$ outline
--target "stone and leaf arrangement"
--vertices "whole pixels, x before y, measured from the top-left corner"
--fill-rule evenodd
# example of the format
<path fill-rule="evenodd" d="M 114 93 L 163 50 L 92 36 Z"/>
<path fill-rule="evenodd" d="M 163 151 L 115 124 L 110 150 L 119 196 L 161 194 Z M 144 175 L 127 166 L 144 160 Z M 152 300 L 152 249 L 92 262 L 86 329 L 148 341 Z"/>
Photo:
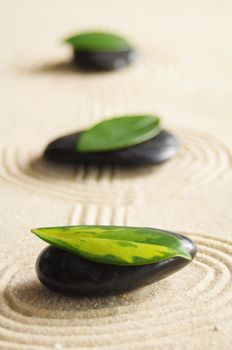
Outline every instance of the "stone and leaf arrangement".
<path fill-rule="evenodd" d="M 179 270 L 191 262 L 196 253 L 196 247 L 190 239 L 182 235 L 175 233 L 153 228 L 118 226 L 66 226 L 64 227 L 52 227 L 32 229 L 33 233 L 50 244 L 39 256 L 36 263 L 37 276 L 44 286 L 56 292 L 67 295 L 102 296 L 124 293 L 156 282 Z M 44 152 L 44 157 L 51 161 L 61 163 L 106 165 L 137 166 L 155 165 L 164 162 L 176 155 L 178 148 L 178 142 L 174 135 L 162 129 L 161 120 L 157 115 L 126 115 L 104 120 L 84 130 L 60 137 L 49 143 Z M 87 32 L 70 37 L 64 41 L 72 46 L 74 54 L 73 60 L 75 64 L 84 69 L 99 70 L 112 70 L 120 68 L 132 62 L 136 56 L 136 52 L 131 44 L 125 39 L 115 34 L 102 32 Z"/>
<path fill-rule="evenodd" d="M 127 292 L 150 284 L 158 281 L 179 270 L 191 262 L 196 253 L 196 247 L 190 239 L 182 235 L 175 233 L 153 228 L 118 226 L 66 226 L 62 227 L 52 227 L 32 229 L 33 233 L 50 244 L 40 255 L 37 260 L 36 269 L 39 280 L 48 288 L 56 292 L 67 295 L 83 295 L 102 296 Z"/>
<path fill-rule="evenodd" d="M 133 62 L 137 58 L 137 54 L 135 50 L 128 40 L 118 35 L 113 33 L 103 32 L 86 32 L 84 33 L 76 34 L 72 36 L 65 39 L 65 43 L 71 45 L 73 52 L 73 63 L 80 68 L 86 70 L 91 70 L 106 71 L 115 70 L 123 67 L 128 65 Z"/>
<path fill-rule="evenodd" d="M 45 158 L 55 162 L 79 164 L 79 163 L 103 165 L 112 164 L 124 166 L 139 166 L 159 164 L 175 156 L 178 149 L 178 142 L 174 135 L 162 129 L 160 118 L 154 115 L 126 115 L 102 121 L 86 130 L 80 131 L 61 137 L 49 143 L 44 153 Z"/>

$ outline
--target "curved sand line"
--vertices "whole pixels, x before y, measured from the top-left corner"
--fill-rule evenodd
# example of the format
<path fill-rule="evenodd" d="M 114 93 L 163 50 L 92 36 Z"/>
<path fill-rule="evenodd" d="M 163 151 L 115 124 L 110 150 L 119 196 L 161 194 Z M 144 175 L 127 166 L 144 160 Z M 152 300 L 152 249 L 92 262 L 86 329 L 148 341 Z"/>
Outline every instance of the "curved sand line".
<path fill-rule="evenodd" d="M 138 343 L 144 329 L 159 333 L 159 342 L 167 337 L 196 331 L 196 327 L 189 330 L 188 321 L 189 306 L 185 305 L 182 298 L 175 298 L 178 288 L 175 284 L 175 274 L 166 280 L 136 292 L 120 297 L 113 297 L 106 300 L 90 299 L 83 300 L 61 297 L 46 290 L 36 281 L 36 285 L 33 289 L 34 279 L 34 271 L 28 272 L 31 276 L 27 287 L 16 289 L 20 284 L 20 272 L 13 271 L 5 274 L 4 280 L 0 279 L 0 284 L 3 289 L 4 301 L 0 307 L 1 314 L 0 323 L 2 336 L 10 337 L 16 344 L 23 344 L 25 338 L 21 333 L 30 335 L 35 344 L 51 347 L 51 339 L 68 347 L 73 345 L 87 347 L 91 346 L 88 335 L 90 330 L 95 334 L 93 338 L 96 347 L 106 347 L 106 336 L 112 332 L 117 333 L 119 336 L 117 345 L 124 347 L 128 339 L 133 339 Z M 205 303 L 210 301 L 211 314 L 215 313 L 231 299 L 228 293 L 232 285 L 231 277 L 232 257 L 232 243 L 210 237 L 198 235 L 192 235 L 199 247 L 198 259 L 189 266 L 176 274 L 176 278 L 182 274 L 182 278 L 187 278 L 184 293 L 190 303 L 195 301 L 196 296 L 199 296 L 199 306 L 203 312 L 200 316 L 197 311 L 191 313 L 192 321 L 200 318 L 202 327 L 209 322 L 208 317 L 204 320 L 206 307 Z M 171 290 L 162 301 L 162 286 Z M 190 273 L 196 277 L 188 284 L 188 277 Z M 167 310 L 173 316 L 167 322 Z M 170 326 L 174 319 L 178 321 L 178 325 Z M 48 332 L 52 338 L 48 341 L 46 336 Z M 51 306 L 52 298 L 54 303 L 55 309 Z M 105 326 L 98 328 L 99 322 Z M 69 331 L 72 337 L 66 336 Z M 126 328 L 126 333 L 122 332 Z"/>
<path fill-rule="evenodd" d="M 129 171 L 114 166 L 110 167 L 91 167 L 87 166 L 71 167 L 54 165 L 38 158 L 41 152 L 36 149 L 30 153 L 26 148 L 17 145 L 3 146 L 0 151 L 0 178 L 19 187 L 35 191 L 39 191 L 62 198 L 84 203 L 109 204 L 113 203 L 122 204 L 133 204 L 151 196 L 161 197 L 174 195 L 178 193 L 184 193 L 199 188 L 206 187 L 212 183 L 219 186 L 226 178 L 232 176 L 232 160 L 230 152 L 220 143 L 212 137 L 199 132 L 189 131 L 182 131 L 176 134 L 180 140 L 181 146 L 179 153 L 175 158 L 159 166 L 151 167 Z"/>

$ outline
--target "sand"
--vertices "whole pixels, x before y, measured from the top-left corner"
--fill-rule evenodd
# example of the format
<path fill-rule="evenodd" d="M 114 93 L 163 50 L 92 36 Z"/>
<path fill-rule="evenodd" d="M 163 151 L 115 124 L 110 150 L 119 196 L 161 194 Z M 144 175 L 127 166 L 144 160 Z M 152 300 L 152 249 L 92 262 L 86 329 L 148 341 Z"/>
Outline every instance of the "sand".
<path fill-rule="evenodd" d="M 161 350 L 232 350 L 231 322 L 232 278 L 232 234 L 231 223 L 232 183 L 232 120 L 231 87 L 232 81 L 231 18 L 232 4 L 228 1 L 189 1 L 119 0 L 115 2 L 105 0 L 9 1 L 2 2 L 0 17 L 1 53 L 0 57 L 1 93 L 0 116 L 0 226 L 0 349 L 35 350 L 65 349 Z M 45 244 L 29 233 L 32 227 L 67 225 L 69 224 L 113 224 L 157 227 L 180 232 L 190 237 L 197 243 L 199 250 L 198 256 L 192 264 L 165 280 L 135 292 L 116 297 L 87 299 L 62 297 L 45 289 L 37 280 L 34 269 L 35 260 Z M 164 127 L 177 135 L 182 145 L 177 157 L 161 166 L 130 172 L 115 167 L 98 169 L 89 167 L 69 168 L 53 166 L 41 160 L 40 156 L 46 144 L 54 137 L 80 129 L 108 116 L 138 112 L 153 112 L 162 116 Z M 135 65 L 117 72 L 101 74 L 85 74 L 72 71 L 67 63 L 71 50 L 62 44 L 60 39 L 76 30 L 81 31 L 87 28 L 107 28 L 129 36 L 141 52 L 140 60 Z"/>

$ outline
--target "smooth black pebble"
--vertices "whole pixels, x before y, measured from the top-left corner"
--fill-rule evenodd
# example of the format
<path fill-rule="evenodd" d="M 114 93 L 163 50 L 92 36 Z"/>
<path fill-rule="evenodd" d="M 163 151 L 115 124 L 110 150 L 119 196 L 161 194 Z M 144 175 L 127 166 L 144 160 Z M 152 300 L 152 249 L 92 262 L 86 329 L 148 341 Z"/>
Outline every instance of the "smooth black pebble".
<path fill-rule="evenodd" d="M 172 134 L 166 131 L 161 131 L 158 135 L 147 141 L 124 149 L 116 150 L 115 151 L 82 153 L 77 150 L 78 141 L 82 132 L 74 133 L 57 139 L 50 143 L 45 150 L 44 155 L 45 158 L 58 163 L 65 163 L 80 164 L 78 163 L 103 165 L 114 164 L 124 166 L 130 166 L 153 165 L 166 161 L 176 155 L 178 148 L 178 141 Z"/>
<path fill-rule="evenodd" d="M 180 257 L 171 258 L 161 262 L 140 266 L 126 266 L 110 265 L 92 262 L 71 253 L 62 250 L 52 246 L 47 246 L 39 256 L 36 263 L 36 269 L 37 275 L 42 284 L 55 292 L 67 295 L 100 296 L 119 294 L 140 288 L 158 281 L 164 278 L 186 266 L 190 261 Z M 194 259 L 197 249 L 193 242 L 188 238 L 181 235 L 172 233 L 182 240 L 183 244 Z"/>
<path fill-rule="evenodd" d="M 86 51 L 82 51 L 74 49 L 73 59 L 73 63 L 78 66 L 82 69 L 87 70 L 106 71 L 120 69 L 127 65 L 132 63 L 137 57 L 137 52 L 133 49 L 129 49 L 121 51 L 97 52 Z"/>

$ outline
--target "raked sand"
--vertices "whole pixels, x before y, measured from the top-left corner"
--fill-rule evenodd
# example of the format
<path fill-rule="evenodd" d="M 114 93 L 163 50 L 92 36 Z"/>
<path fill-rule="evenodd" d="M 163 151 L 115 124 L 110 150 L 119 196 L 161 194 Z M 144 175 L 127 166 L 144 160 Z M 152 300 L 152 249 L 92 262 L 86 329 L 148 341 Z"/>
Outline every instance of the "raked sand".
<path fill-rule="evenodd" d="M 0 115 L 0 227 L 0 349 L 31 350 L 69 349 L 118 350 L 232 350 L 232 277 L 232 229 L 231 218 L 232 196 L 232 84 L 231 1 L 206 1 L 106 0 L 8 1 L 2 2 L 0 17 L 1 54 L 0 58 L 1 92 Z M 66 298 L 46 290 L 37 280 L 34 269 L 35 260 L 45 244 L 29 233 L 31 227 L 67 225 L 70 224 L 113 224 L 158 227 L 180 232 L 192 238 L 198 245 L 199 253 L 192 264 L 165 280 L 135 292 L 115 297 L 101 298 Z M 39 158 L 47 142 L 57 136 L 80 129 L 108 116 L 138 112 L 155 112 L 163 117 L 164 126 L 178 136 L 181 146 L 177 157 L 161 166 L 129 172 L 118 168 L 64 167 L 52 166 Z M 89 28 L 106 28 L 127 35 L 141 51 L 140 59 L 135 65 L 117 72 L 101 74 L 84 74 L 73 72 L 66 63 L 70 55 L 69 48 L 62 46 L 60 38 L 71 33 Z"/>

